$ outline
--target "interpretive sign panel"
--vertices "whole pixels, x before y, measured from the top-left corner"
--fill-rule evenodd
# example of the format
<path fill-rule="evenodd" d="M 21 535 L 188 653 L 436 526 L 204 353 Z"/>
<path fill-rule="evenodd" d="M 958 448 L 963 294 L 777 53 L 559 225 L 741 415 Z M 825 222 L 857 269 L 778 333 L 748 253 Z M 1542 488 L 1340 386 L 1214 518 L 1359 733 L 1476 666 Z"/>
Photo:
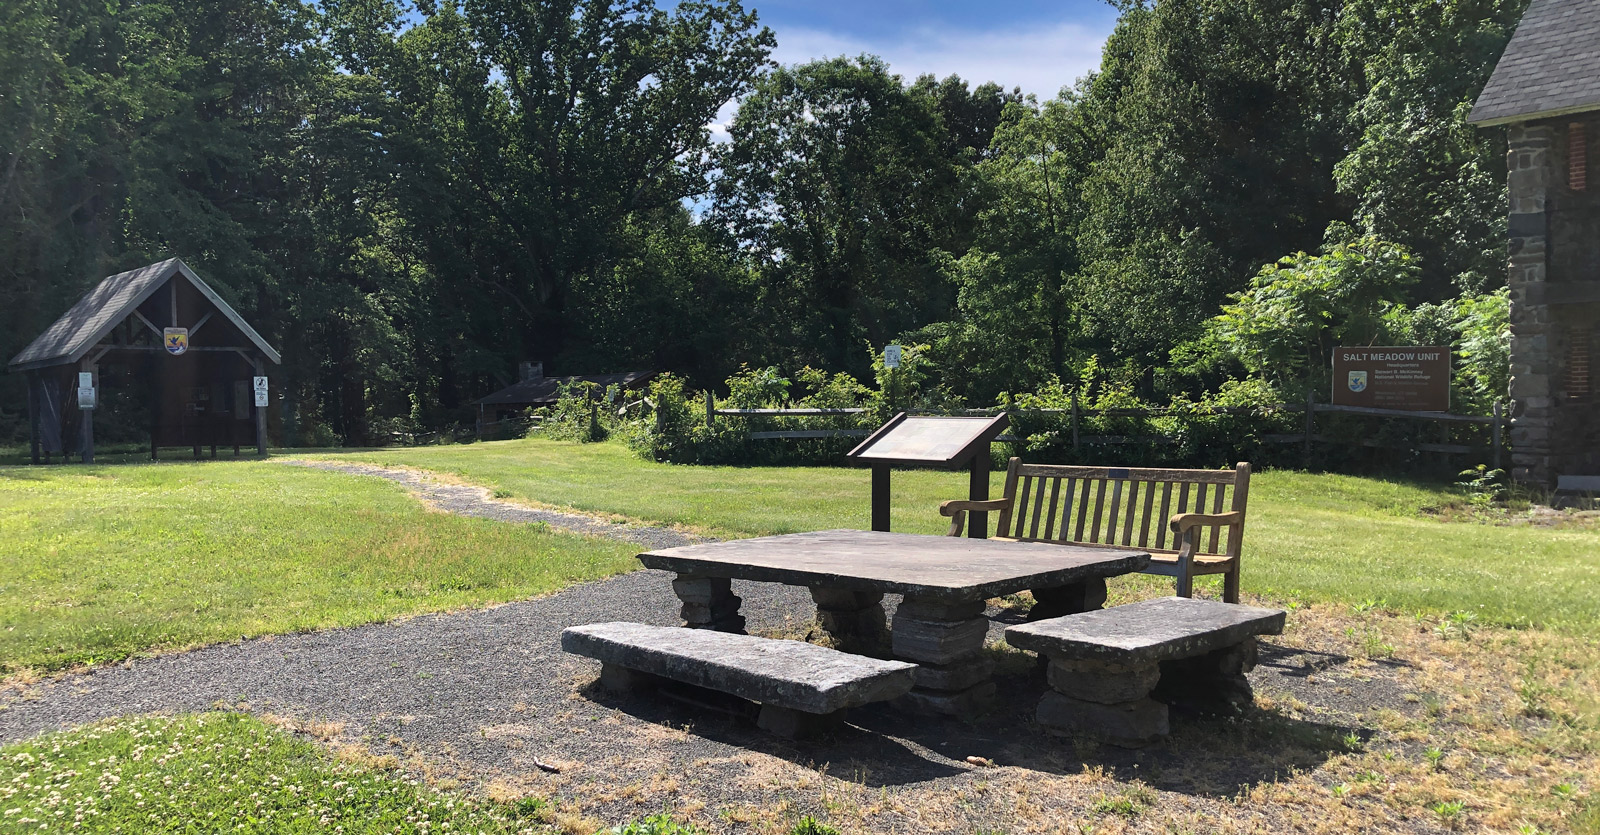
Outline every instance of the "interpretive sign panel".
<path fill-rule="evenodd" d="M 1380 347 L 1341 347 L 1336 349 L 1333 362 L 1332 402 L 1336 405 L 1418 411 L 1448 411 L 1450 404 L 1450 349 L 1446 346 L 1384 346 Z"/>
<path fill-rule="evenodd" d="M 849 458 L 863 461 L 931 465 L 959 465 L 981 449 L 987 454 L 988 443 L 1007 426 L 1007 417 L 1003 414 L 996 417 L 922 417 L 898 416 L 849 453 Z"/>

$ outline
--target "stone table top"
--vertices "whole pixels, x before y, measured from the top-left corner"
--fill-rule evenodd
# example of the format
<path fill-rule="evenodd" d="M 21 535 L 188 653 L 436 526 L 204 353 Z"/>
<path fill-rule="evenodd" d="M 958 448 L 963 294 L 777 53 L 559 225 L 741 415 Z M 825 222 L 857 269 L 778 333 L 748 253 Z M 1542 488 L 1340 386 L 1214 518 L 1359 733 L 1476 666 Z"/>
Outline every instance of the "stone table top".
<path fill-rule="evenodd" d="M 1008 627 L 1005 640 L 1014 647 L 1054 656 L 1151 664 L 1237 644 L 1256 635 L 1281 633 L 1285 622 L 1285 611 L 1198 599 L 1165 597 Z"/>
<path fill-rule="evenodd" d="M 854 530 L 829 530 L 660 549 L 638 555 L 644 566 L 690 575 L 818 587 L 902 594 L 946 602 L 982 600 L 1035 588 L 1049 588 L 1140 571 L 1149 563 L 1149 554 L 1136 550 Z"/>

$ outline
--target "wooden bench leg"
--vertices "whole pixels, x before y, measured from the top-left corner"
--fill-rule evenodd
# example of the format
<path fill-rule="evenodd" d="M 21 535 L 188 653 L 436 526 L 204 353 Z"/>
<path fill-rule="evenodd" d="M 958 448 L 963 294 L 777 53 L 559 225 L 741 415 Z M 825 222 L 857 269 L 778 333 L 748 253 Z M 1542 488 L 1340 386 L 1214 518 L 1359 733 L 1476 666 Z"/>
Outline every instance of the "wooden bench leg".
<path fill-rule="evenodd" d="M 686 627 L 710 629 L 737 634 L 744 634 L 745 619 L 738 613 L 742 600 L 731 592 L 731 581 L 727 578 L 700 577 L 681 574 L 673 582 L 673 590 L 682 603 L 680 613 Z"/>
<path fill-rule="evenodd" d="M 818 617 L 823 629 L 833 637 L 835 648 L 848 653 L 880 657 L 886 656 L 889 645 L 889 635 L 885 613 L 881 604 L 884 594 L 876 592 L 864 592 L 813 587 L 810 591 L 818 610 Z"/>
<path fill-rule="evenodd" d="M 813 714 L 763 703 L 757 717 L 757 723 L 760 728 L 775 735 L 792 739 L 808 737 L 830 732 L 842 727 L 845 711 L 841 710 L 826 714 Z"/>
<path fill-rule="evenodd" d="M 896 611 L 891 637 L 894 658 L 917 663 L 916 687 L 898 702 L 912 711 L 953 715 L 973 715 L 987 708 L 995 695 L 995 686 L 991 679 L 995 662 L 982 653 L 990 622 L 983 616 L 985 601 L 953 603 L 907 596 Z"/>
<path fill-rule="evenodd" d="M 1239 562 L 1235 559 L 1232 569 L 1224 575 L 1224 602 L 1235 604 L 1239 603 L 1240 590 Z"/>
<path fill-rule="evenodd" d="M 1048 669 L 1048 679 L 1052 689 L 1041 699 L 1036 712 L 1037 721 L 1051 733 L 1093 736 L 1120 747 L 1140 747 L 1169 734 L 1168 707 L 1150 696 L 1162 677 L 1160 668 L 1154 664 L 1139 666 L 1103 662 L 1053 658 Z"/>
<path fill-rule="evenodd" d="M 1176 579 L 1175 595 L 1179 597 L 1188 598 L 1193 598 L 1193 575 L 1185 571 L 1180 571 Z"/>

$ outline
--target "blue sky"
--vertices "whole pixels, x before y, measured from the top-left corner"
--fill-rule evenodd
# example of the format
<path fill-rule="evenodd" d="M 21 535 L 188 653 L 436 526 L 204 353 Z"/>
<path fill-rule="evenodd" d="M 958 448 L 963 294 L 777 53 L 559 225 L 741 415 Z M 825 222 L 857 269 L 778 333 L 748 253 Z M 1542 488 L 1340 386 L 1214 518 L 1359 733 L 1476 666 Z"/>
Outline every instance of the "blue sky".
<path fill-rule="evenodd" d="M 885 57 L 894 71 L 909 79 L 927 71 L 943 77 L 954 73 L 973 83 L 993 81 L 1047 98 L 1099 64 L 1100 50 L 1115 21 L 1116 11 L 1103 0 L 898 0 L 744 0 L 777 35 L 778 47 L 774 57 L 784 63 L 869 52 Z"/>

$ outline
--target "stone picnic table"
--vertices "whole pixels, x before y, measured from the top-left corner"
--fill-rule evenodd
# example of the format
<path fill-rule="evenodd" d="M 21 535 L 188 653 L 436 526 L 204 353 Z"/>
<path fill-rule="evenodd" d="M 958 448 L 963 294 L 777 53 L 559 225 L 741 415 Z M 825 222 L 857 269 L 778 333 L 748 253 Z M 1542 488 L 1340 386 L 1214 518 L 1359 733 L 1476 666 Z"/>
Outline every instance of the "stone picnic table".
<path fill-rule="evenodd" d="M 809 587 L 822 625 L 842 651 L 878 655 L 887 647 L 892 657 L 917 663 L 916 686 L 903 701 L 914 710 L 951 714 L 970 713 L 994 695 L 993 662 L 981 652 L 989 625 L 984 615 L 987 599 L 1029 590 L 1036 599 L 1030 621 L 1101 608 L 1106 598 L 1105 578 L 1140 571 L 1149 563 L 1149 554 L 1136 550 L 851 530 L 828 530 L 659 549 L 637 555 L 644 566 L 677 573 L 673 589 L 682 602 L 681 614 L 687 627 L 742 633 L 745 623 L 729 581 L 735 579 Z M 889 630 L 881 602 L 887 592 L 905 596 Z"/>

